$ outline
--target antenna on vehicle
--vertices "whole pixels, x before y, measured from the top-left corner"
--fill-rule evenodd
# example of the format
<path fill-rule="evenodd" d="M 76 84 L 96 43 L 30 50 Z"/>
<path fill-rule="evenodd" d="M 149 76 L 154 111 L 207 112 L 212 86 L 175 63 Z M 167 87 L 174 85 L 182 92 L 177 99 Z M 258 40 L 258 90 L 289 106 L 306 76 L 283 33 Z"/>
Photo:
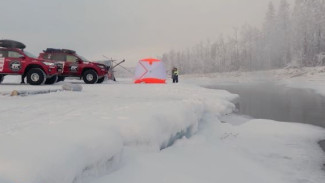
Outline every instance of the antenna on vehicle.
<path fill-rule="evenodd" d="M 108 59 L 108 61 L 114 62 L 118 60 L 114 60 L 111 58 L 106 57 L 108 56 L 103 55 L 104 58 Z"/>
<path fill-rule="evenodd" d="M 112 71 L 115 72 L 113 69 L 118 66 L 119 66 L 130 73 L 132 73 L 132 72 L 123 66 L 121 65 L 124 61 L 125 63 L 125 59 L 124 59 L 118 63 L 114 65 L 112 65 Z M 107 59 L 109 59 L 107 60 L 112 62 L 112 63 L 118 60 L 113 60 L 113 59 L 108 57 L 104 55 L 102 56 Z"/>
<path fill-rule="evenodd" d="M 128 69 L 121 65 L 119 65 L 120 67 L 132 74 L 134 73 L 132 72 Z"/>

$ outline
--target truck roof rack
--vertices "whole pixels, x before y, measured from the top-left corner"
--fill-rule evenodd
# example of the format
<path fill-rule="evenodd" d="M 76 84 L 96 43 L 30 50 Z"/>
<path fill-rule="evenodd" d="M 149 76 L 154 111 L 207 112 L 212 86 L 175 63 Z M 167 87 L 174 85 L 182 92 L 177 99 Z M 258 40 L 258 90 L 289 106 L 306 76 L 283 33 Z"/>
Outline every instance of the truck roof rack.
<path fill-rule="evenodd" d="M 4 39 L 5 40 L 0 40 L 0 47 L 9 48 L 13 48 L 24 49 L 26 48 L 25 44 L 22 43 L 17 41 Z"/>
<path fill-rule="evenodd" d="M 67 49 L 59 49 L 51 48 L 47 48 L 47 49 L 43 51 L 46 53 L 54 53 L 55 51 L 55 53 L 59 52 L 63 53 L 74 54 L 76 53 L 76 51 Z"/>

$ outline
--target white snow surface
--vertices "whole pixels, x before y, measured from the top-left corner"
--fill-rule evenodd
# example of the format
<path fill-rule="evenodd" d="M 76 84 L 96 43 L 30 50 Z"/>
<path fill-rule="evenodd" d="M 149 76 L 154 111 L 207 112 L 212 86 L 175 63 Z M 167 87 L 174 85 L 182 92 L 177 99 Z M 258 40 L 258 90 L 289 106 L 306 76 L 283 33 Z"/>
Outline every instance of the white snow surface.
<path fill-rule="evenodd" d="M 325 174 L 321 167 L 325 161 L 325 154 L 317 144 L 319 140 L 325 139 L 325 129 L 305 124 L 287 123 L 230 115 L 235 108 L 234 102 L 238 96 L 225 91 L 207 89 L 197 86 L 222 81 L 219 77 L 209 75 L 202 77 L 181 77 L 185 83 L 160 85 L 136 85 L 127 79 L 116 83 L 108 82 L 96 85 L 83 85 L 83 91 L 79 92 L 67 91 L 21 97 L 11 97 L 7 95 L 0 95 L 1 104 L 0 109 L 0 183 L 58 183 L 96 183 L 121 182 L 145 183 L 158 182 L 210 183 L 214 182 L 237 183 L 267 182 L 274 183 L 324 183 Z M 62 82 L 49 86 L 39 86 L 19 85 L 19 77 L 7 77 L 0 87 L 0 93 L 7 93 L 13 90 L 36 90 L 61 88 Z M 185 135 L 173 144 L 169 143 L 181 134 Z M 325 87 L 319 87 L 320 94 Z M 82 83 L 73 79 L 73 83 Z M 237 81 L 247 81 L 243 78 Z"/>

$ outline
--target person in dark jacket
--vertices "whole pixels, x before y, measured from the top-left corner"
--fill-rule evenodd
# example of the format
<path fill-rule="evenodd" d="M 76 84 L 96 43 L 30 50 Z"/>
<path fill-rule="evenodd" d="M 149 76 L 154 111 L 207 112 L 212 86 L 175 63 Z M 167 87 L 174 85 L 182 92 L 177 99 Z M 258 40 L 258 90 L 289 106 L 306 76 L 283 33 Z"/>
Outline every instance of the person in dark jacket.
<path fill-rule="evenodd" d="M 175 66 L 172 71 L 172 75 L 173 83 L 178 83 L 178 77 L 179 73 L 177 68 Z"/>

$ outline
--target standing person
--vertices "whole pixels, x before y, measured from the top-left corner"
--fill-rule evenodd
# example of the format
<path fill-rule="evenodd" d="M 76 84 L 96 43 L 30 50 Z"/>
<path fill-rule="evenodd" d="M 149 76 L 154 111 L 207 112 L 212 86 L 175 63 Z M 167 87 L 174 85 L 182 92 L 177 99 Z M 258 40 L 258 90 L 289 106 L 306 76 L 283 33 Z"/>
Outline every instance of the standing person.
<path fill-rule="evenodd" d="M 173 83 L 178 83 L 178 75 L 179 73 L 177 68 L 175 66 L 172 71 L 172 75 Z"/>
<path fill-rule="evenodd" d="M 173 83 L 175 83 L 175 79 L 174 74 L 175 68 L 174 66 L 171 72 L 171 76 L 172 76 Z"/>
<path fill-rule="evenodd" d="M 26 76 L 25 72 L 21 77 L 21 84 L 25 84 L 25 80 L 24 82 Z"/>

